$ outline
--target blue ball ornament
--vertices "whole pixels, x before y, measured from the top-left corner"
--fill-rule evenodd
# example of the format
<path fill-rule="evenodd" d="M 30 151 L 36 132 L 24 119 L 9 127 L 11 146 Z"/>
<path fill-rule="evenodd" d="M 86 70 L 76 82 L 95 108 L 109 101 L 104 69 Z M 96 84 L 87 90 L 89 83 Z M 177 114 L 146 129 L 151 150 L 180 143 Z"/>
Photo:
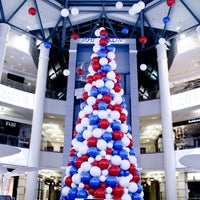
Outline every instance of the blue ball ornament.
<path fill-rule="evenodd" d="M 96 147 L 90 147 L 88 150 L 88 155 L 91 157 L 95 158 L 98 154 L 98 148 Z"/>
<path fill-rule="evenodd" d="M 122 159 L 126 159 L 128 156 L 128 152 L 124 149 L 123 149 L 119 152 L 119 155 Z"/>
<path fill-rule="evenodd" d="M 106 86 L 102 86 L 104 87 L 99 88 L 99 93 L 103 95 L 106 94 L 110 93 L 109 92 L 109 90 Z"/>
<path fill-rule="evenodd" d="M 97 97 L 99 93 L 97 88 L 91 88 L 90 92 L 91 96 L 96 97 Z"/>
<path fill-rule="evenodd" d="M 112 45 L 108 45 L 107 48 L 107 49 L 109 52 L 113 52 L 115 49 L 116 48 Z"/>
<path fill-rule="evenodd" d="M 114 130 L 120 130 L 121 126 L 121 123 L 118 121 L 114 120 L 111 124 L 111 128 Z"/>
<path fill-rule="evenodd" d="M 125 176 L 124 175 L 124 171 L 122 170 L 120 170 L 119 177 Z"/>
<path fill-rule="evenodd" d="M 104 65 L 101 67 L 101 69 L 103 72 L 108 72 L 112 70 L 111 66 L 108 64 Z"/>
<path fill-rule="evenodd" d="M 167 16 L 163 18 L 163 22 L 164 24 L 168 24 L 170 22 L 170 18 Z"/>
<path fill-rule="evenodd" d="M 124 146 L 121 140 L 116 140 L 113 144 L 113 148 L 119 150 L 123 149 L 123 145 Z"/>
<path fill-rule="evenodd" d="M 112 153 L 113 157 L 115 155 L 118 155 L 118 150 L 114 149 Z"/>
<path fill-rule="evenodd" d="M 69 172 L 71 176 L 72 176 L 77 173 L 78 170 L 77 167 L 76 167 L 72 165 L 70 168 Z"/>
<path fill-rule="evenodd" d="M 89 182 L 91 178 L 91 176 L 89 172 L 82 172 L 81 175 L 81 182 L 85 184 L 85 183 L 89 183 Z"/>
<path fill-rule="evenodd" d="M 117 182 L 117 177 L 115 176 L 107 176 L 106 181 L 107 186 L 109 187 L 113 187 L 117 185 L 118 181 Z"/>
<path fill-rule="evenodd" d="M 101 183 L 100 179 L 98 178 L 100 177 L 92 177 L 90 180 L 89 184 L 91 188 L 95 188 L 93 189 L 99 188 L 99 187 Z"/>
<path fill-rule="evenodd" d="M 77 190 L 76 188 L 72 188 L 69 190 L 68 197 L 70 200 L 74 200 L 76 198 Z"/>
<path fill-rule="evenodd" d="M 77 157 L 78 156 L 73 156 L 69 158 L 69 163 L 73 166 L 74 165 L 74 161 Z"/>
<path fill-rule="evenodd" d="M 122 30 L 122 34 L 126 35 L 127 33 L 128 35 L 129 29 L 127 27 L 123 27 Z"/>
<path fill-rule="evenodd" d="M 83 138 L 83 133 L 81 132 L 79 132 L 76 136 L 77 141 L 82 142 L 86 139 Z"/>
<path fill-rule="evenodd" d="M 107 110 L 107 106 L 108 106 L 106 102 L 101 101 L 100 103 L 99 101 L 98 108 L 100 110 Z"/>
<path fill-rule="evenodd" d="M 99 120 L 98 116 L 93 114 L 89 114 L 89 117 L 88 117 L 90 125 L 93 125 L 98 124 Z"/>
<path fill-rule="evenodd" d="M 124 170 L 124 176 L 128 176 L 130 174 L 129 170 Z"/>
<path fill-rule="evenodd" d="M 110 142 L 112 139 L 112 133 L 111 132 L 107 132 L 107 131 L 103 133 L 102 137 L 106 142 Z"/>
<path fill-rule="evenodd" d="M 83 102 L 80 104 L 80 108 L 83 110 L 86 105 L 88 105 L 87 102 L 83 101 L 85 102 Z"/>
<path fill-rule="evenodd" d="M 97 54 L 99 58 L 106 57 L 107 56 L 106 52 L 105 52 L 101 50 L 100 49 L 97 53 Z"/>
<path fill-rule="evenodd" d="M 82 199 L 87 198 L 88 197 L 88 193 L 85 189 L 82 189 L 78 190 L 76 197 Z"/>

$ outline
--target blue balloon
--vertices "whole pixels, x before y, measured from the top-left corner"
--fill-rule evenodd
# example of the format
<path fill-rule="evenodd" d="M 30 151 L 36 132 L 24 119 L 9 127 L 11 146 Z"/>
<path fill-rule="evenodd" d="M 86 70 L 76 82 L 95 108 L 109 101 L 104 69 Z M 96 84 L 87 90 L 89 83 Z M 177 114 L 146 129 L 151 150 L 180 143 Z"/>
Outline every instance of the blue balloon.
<path fill-rule="evenodd" d="M 81 132 L 79 132 L 76 136 L 77 141 L 82 142 L 86 139 L 83 138 L 83 133 Z"/>
<path fill-rule="evenodd" d="M 78 156 L 73 156 L 69 158 L 69 163 L 72 165 L 74 165 L 74 161 L 77 157 Z"/>
<path fill-rule="evenodd" d="M 98 116 L 93 114 L 89 114 L 89 118 L 88 116 L 90 125 L 93 125 L 98 124 L 99 120 Z"/>
<path fill-rule="evenodd" d="M 128 130 L 129 134 L 131 131 L 131 127 L 132 126 L 128 125 Z"/>
<path fill-rule="evenodd" d="M 112 139 L 112 133 L 111 132 L 107 132 L 107 131 L 103 133 L 102 137 L 106 142 L 110 142 Z"/>
<path fill-rule="evenodd" d="M 76 198 L 77 190 L 76 188 L 71 188 L 69 191 L 68 196 L 70 200 L 74 200 Z"/>
<path fill-rule="evenodd" d="M 113 176 L 107 176 L 106 181 L 107 186 L 109 187 L 113 187 L 117 185 L 118 181 L 117 182 L 117 177 Z"/>
<path fill-rule="evenodd" d="M 89 182 L 91 178 L 91 176 L 89 172 L 82 172 L 81 175 L 81 183 L 82 181 L 85 185 L 85 183 L 89 183 Z"/>
<path fill-rule="evenodd" d="M 96 96 L 100 93 L 98 93 L 98 89 L 96 88 L 91 88 L 90 92 L 91 96 L 96 97 L 98 97 Z"/>
<path fill-rule="evenodd" d="M 72 176 L 77 173 L 78 170 L 77 167 L 73 166 L 71 166 L 69 172 L 71 176 Z"/>
<path fill-rule="evenodd" d="M 86 105 L 88 105 L 87 102 L 83 101 L 85 102 L 83 102 L 80 104 L 80 108 L 83 110 Z"/>
<path fill-rule="evenodd" d="M 121 169 L 119 175 L 120 177 L 124 176 L 124 171 L 122 170 Z"/>
<path fill-rule="evenodd" d="M 101 45 L 100 50 L 104 51 L 106 48 L 106 46 L 102 46 Z"/>
<path fill-rule="evenodd" d="M 133 147 L 132 147 L 131 146 L 129 154 L 133 156 L 137 155 L 135 153 L 135 151 Z"/>
<path fill-rule="evenodd" d="M 114 130 L 120 130 L 121 128 L 121 123 L 118 121 L 114 120 L 111 124 L 111 128 Z"/>
<path fill-rule="evenodd" d="M 164 24 L 168 24 L 170 22 L 170 18 L 167 16 L 163 18 L 163 22 Z"/>
<path fill-rule="evenodd" d="M 109 93 L 109 89 L 105 86 L 104 86 L 100 88 L 99 89 L 99 93 L 103 95 L 104 94 L 108 94 Z"/>
<path fill-rule="evenodd" d="M 102 101 L 100 103 L 99 101 L 98 108 L 100 110 L 106 110 L 108 105 L 107 104 L 106 102 Z"/>
<path fill-rule="evenodd" d="M 118 150 L 122 150 L 124 145 L 123 144 L 121 140 L 116 140 L 113 144 L 113 148 Z"/>
<path fill-rule="evenodd" d="M 123 27 L 122 32 L 122 34 L 128 34 L 129 30 L 127 27 Z"/>
<path fill-rule="evenodd" d="M 141 185 L 137 184 L 138 186 L 138 190 L 135 192 L 140 193 L 142 192 L 142 188 Z"/>
<path fill-rule="evenodd" d="M 132 193 L 132 200 L 142 200 L 142 197 L 141 199 L 140 194 L 136 193 Z"/>
<path fill-rule="evenodd" d="M 107 56 L 106 52 L 105 52 L 101 50 L 100 49 L 97 53 L 98 57 L 103 58 L 101 57 L 106 57 Z"/>
<path fill-rule="evenodd" d="M 87 198 L 88 197 L 88 193 L 85 189 L 81 189 L 79 190 L 78 191 L 76 197 L 79 198 L 83 199 L 81 198 Z"/>
<path fill-rule="evenodd" d="M 126 159 L 128 156 L 128 152 L 124 149 L 123 149 L 119 152 L 119 155 L 122 159 Z"/>
<path fill-rule="evenodd" d="M 115 49 L 116 48 L 112 45 L 108 45 L 107 48 L 108 51 L 113 52 Z"/>
<path fill-rule="evenodd" d="M 98 188 L 100 186 L 101 182 L 99 178 L 100 177 L 92 177 L 90 180 L 89 184 L 91 188 Z"/>
<path fill-rule="evenodd" d="M 101 69 L 103 72 L 108 72 L 112 70 L 111 66 L 108 64 L 104 65 L 101 67 Z"/>
<path fill-rule="evenodd" d="M 113 149 L 112 155 L 115 156 L 113 155 L 118 155 L 118 150 Z"/>
<path fill-rule="evenodd" d="M 124 170 L 124 176 L 128 176 L 130 174 L 129 170 Z"/>
<path fill-rule="evenodd" d="M 88 150 L 88 155 L 91 157 L 95 158 L 98 154 L 99 152 L 98 153 L 98 148 L 96 147 L 90 147 Z"/>

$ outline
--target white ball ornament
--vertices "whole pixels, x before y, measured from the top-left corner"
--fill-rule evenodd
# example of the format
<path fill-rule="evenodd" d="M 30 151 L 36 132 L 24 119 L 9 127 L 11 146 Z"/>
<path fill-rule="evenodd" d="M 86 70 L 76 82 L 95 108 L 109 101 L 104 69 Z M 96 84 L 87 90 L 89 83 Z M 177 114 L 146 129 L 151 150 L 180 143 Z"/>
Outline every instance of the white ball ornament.
<path fill-rule="evenodd" d="M 93 166 L 92 168 L 91 166 L 90 173 L 92 176 L 97 176 L 98 178 L 101 174 L 101 169 L 98 167 L 97 166 Z"/>
<path fill-rule="evenodd" d="M 99 179 L 100 179 L 101 182 L 105 182 L 106 178 L 106 176 L 102 175 L 101 175 Z"/>
<path fill-rule="evenodd" d="M 62 188 L 61 192 L 62 196 L 66 197 L 68 195 L 70 188 L 66 186 Z"/>
<path fill-rule="evenodd" d="M 83 133 L 83 138 L 86 140 L 92 136 L 92 132 L 89 130 L 84 130 Z"/>
<path fill-rule="evenodd" d="M 108 116 L 107 111 L 103 110 L 99 110 L 101 111 L 98 111 L 98 117 L 101 119 L 107 119 Z"/>
<path fill-rule="evenodd" d="M 130 182 L 128 188 L 130 192 L 135 193 L 138 189 L 138 187 L 136 183 L 134 182 Z"/>
<path fill-rule="evenodd" d="M 92 96 L 91 96 L 87 98 L 87 101 L 88 105 L 92 105 L 91 106 L 95 104 L 96 102 L 96 98 Z"/>
<path fill-rule="evenodd" d="M 92 84 L 88 83 L 86 84 L 85 84 L 84 89 L 87 93 L 88 92 L 91 90 L 92 86 Z"/>
<path fill-rule="evenodd" d="M 93 157 L 89 157 L 88 160 L 89 163 L 93 163 L 95 159 Z"/>
<path fill-rule="evenodd" d="M 93 109 L 91 105 L 86 105 L 84 108 L 85 113 L 88 114 L 89 114 L 93 112 Z"/>
<path fill-rule="evenodd" d="M 102 129 L 99 128 L 95 128 L 92 132 L 93 136 L 97 138 L 101 138 L 101 137 L 103 133 Z"/>
<path fill-rule="evenodd" d="M 91 167 L 91 164 L 90 163 L 85 161 L 85 162 L 82 163 L 80 167 L 84 173 L 85 172 L 90 171 Z"/>
<path fill-rule="evenodd" d="M 128 125 L 124 123 L 122 124 L 121 125 L 121 130 L 123 133 L 127 133 L 128 131 Z"/>
<path fill-rule="evenodd" d="M 107 55 L 108 58 L 112 60 L 115 59 L 116 56 L 114 52 L 108 52 Z"/>
<path fill-rule="evenodd" d="M 104 86 L 104 81 L 100 79 L 95 82 L 95 86 L 98 88 L 100 88 Z"/>
<path fill-rule="evenodd" d="M 110 117 L 114 120 L 118 120 L 120 117 L 120 113 L 117 111 L 112 111 L 110 115 Z"/>
<path fill-rule="evenodd" d="M 84 118 L 85 114 L 86 113 L 82 110 L 81 110 L 78 115 L 80 119 L 81 117 L 81 119 Z"/>
<path fill-rule="evenodd" d="M 89 146 L 88 148 L 88 146 L 82 143 L 82 145 L 80 145 L 79 150 L 79 152 L 83 155 L 87 153 L 88 151 Z"/>
<path fill-rule="evenodd" d="M 122 139 L 122 142 L 125 147 L 126 147 L 130 144 L 130 140 L 125 134 Z"/>
<path fill-rule="evenodd" d="M 123 194 L 121 198 L 121 200 L 132 200 L 131 196 L 128 194 Z"/>
<path fill-rule="evenodd" d="M 122 102 L 122 97 L 119 95 L 115 95 L 113 101 L 117 104 L 121 104 Z"/>
<path fill-rule="evenodd" d="M 134 164 L 137 168 L 137 160 L 135 156 L 130 156 L 128 157 L 130 162 L 130 163 Z"/>
<path fill-rule="evenodd" d="M 130 167 L 130 162 L 127 160 L 122 160 L 121 165 L 120 164 L 121 169 L 126 170 L 128 170 Z"/>
<path fill-rule="evenodd" d="M 102 94 L 98 94 L 97 97 L 97 99 L 102 99 L 103 95 Z"/>
<path fill-rule="evenodd" d="M 87 128 L 88 131 L 92 131 L 93 129 L 93 128 L 90 124 Z"/>
<path fill-rule="evenodd" d="M 81 120 L 81 124 L 83 127 L 87 127 L 89 124 L 89 119 L 88 118 L 84 118 Z"/>
<path fill-rule="evenodd" d="M 97 155 L 95 158 L 96 161 L 100 161 L 102 158 L 102 156 L 101 155 Z"/>
<path fill-rule="evenodd" d="M 112 70 L 115 70 L 117 67 L 116 61 L 115 60 L 111 60 L 111 62 L 109 62 L 110 67 L 111 65 Z"/>
<path fill-rule="evenodd" d="M 62 17 L 66 17 L 69 16 L 69 10 L 67 8 L 63 8 L 61 11 L 61 15 Z"/>
<path fill-rule="evenodd" d="M 80 182 L 80 174 L 74 174 L 72 177 L 72 181 L 73 183 L 78 185 Z"/>
<path fill-rule="evenodd" d="M 71 10 L 71 14 L 74 16 L 77 16 L 79 13 L 79 9 L 77 7 L 73 7 Z"/>
<path fill-rule="evenodd" d="M 114 80 L 116 76 L 114 72 L 115 71 L 111 71 L 107 73 L 107 78 L 111 80 Z"/>
<path fill-rule="evenodd" d="M 111 194 L 113 190 L 112 187 L 107 187 L 106 189 L 106 193 Z"/>
<path fill-rule="evenodd" d="M 83 128 L 82 124 L 78 124 L 75 126 L 75 130 L 78 132 L 80 132 L 84 129 Z"/>
<path fill-rule="evenodd" d="M 119 185 L 121 185 L 121 186 L 126 188 L 127 186 L 128 188 L 130 180 L 129 177 L 120 177 L 119 181 Z"/>
<path fill-rule="evenodd" d="M 121 165 L 122 160 L 120 156 L 116 155 L 114 155 L 113 157 L 112 155 L 111 162 L 113 165 Z"/>
<path fill-rule="evenodd" d="M 111 160 L 112 156 L 111 155 L 107 155 L 104 157 L 108 160 Z"/>
<path fill-rule="evenodd" d="M 84 184 L 83 183 L 79 183 L 78 187 L 82 189 L 84 188 Z"/>
<path fill-rule="evenodd" d="M 105 157 L 106 155 L 106 151 L 104 150 L 103 149 L 100 153 L 101 157 Z"/>
<path fill-rule="evenodd" d="M 99 63 L 102 65 L 106 65 L 108 63 L 108 59 L 104 57 L 102 58 L 100 58 Z"/>
<path fill-rule="evenodd" d="M 109 148 L 113 148 L 113 143 L 112 142 L 108 142 L 107 147 Z M 110 132 L 112 131 L 107 131 Z"/>
<path fill-rule="evenodd" d="M 77 188 L 77 185 L 76 184 L 72 182 L 71 187 L 73 188 Z"/>
<path fill-rule="evenodd" d="M 105 86 L 109 89 L 113 89 L 114 85 L 114 82 L 110 80 L 108 80 L 107 82 L 106 80 Z"/>
<path fill-rule="evenodd" d="M 121 1 L 117 1 L 115 5 L 117 9 L 122 9 L 123 7 L 123 3 Z"/>
<path fill-rule="evenodd" d="M 107 176 L 108 174 L 108 170 L 104 169 L 106 170 L 102 170 L 102 175 Z"/>
<path fill-rule="evenodd" d="M 98 140 L 97 144 L 97 148 L 100 150 L 106 150 L 107 146 L 107 142 L 105 140 L 101 139 L 99 140 Z"/>

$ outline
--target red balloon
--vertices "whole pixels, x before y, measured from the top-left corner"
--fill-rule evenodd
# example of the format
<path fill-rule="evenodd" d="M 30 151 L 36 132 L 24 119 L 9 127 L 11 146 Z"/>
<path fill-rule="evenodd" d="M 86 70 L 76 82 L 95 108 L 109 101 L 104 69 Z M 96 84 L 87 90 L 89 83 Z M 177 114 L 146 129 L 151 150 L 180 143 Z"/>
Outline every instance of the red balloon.
<path fill-rule="evenodd" d="M 106 169 L 109 167 L 109 161 L 107 159 L 103 158 L 99 161 L 99 166 L 101 170 Z"/>
<path fill-rule="evenodd" d="M 75 138 L 78 133 L 77 131 L 76 131 L 74 131 L 74 135 L 73 133 L 74 136 Z"/>
<path fill-rule="evenodd" d="M 174 6 L 175 2 L 175 0 L 166 0 L 167 5 L 171 7 Z"/>
<path fill-rule="evenodd" d="M 101 73 L 102 77 L 106 77 L 107 73 L 105 72 L 103 72 Z"/>
<path fill-rule="evenodd" d="M 130 163 L 130 166 L 128 170 L 129 170 L 130 174 L 134 174 L 136 170 L 136 166 L 132 163 Z"/>
<path fill-rule="evenodd" d="M 136 182 L 136 183 L 140 181 L 140 175 L 136 173 L 132 175 L 134 176 L 133 177 L 131 181 L 132 182 Z"/>
<path fill-rule="evenodd" d="M 94 195 L 94 189 L 90 188 L 89 191 L 90 194 L 93 195 Z"/>
<path fill-rule="evenodd" d="M 77 40 L 79 37 L 78 33 L 76 33 L 74 32 L 71 36 L 72 39 Z"/>
<path fill-rule="evenodd" d="M 76 150 L 72 148 L 71 148 L 69 152 L 69 156 L 71 157 L 75 155 Z"/>
<path fill-rule="evenodd" d="M 72 182 L 72 178 L 73 177 L 69 176 L 65 178 L 65 184 L 70 187 L 71 187 Z"/>
<path fill-rule="evenodd" d="M 85 184 L 84 187 L 86 190 L 89 190 L 90 188 L 89 184 Z"/>
<path fill-rule="evenodd" d="M 104 182 L 102 182 L 100 186 L 100 188 L 105 189 L 107 188 L 107 184 Z"/>
<path fill-rule="evenodd" d="M 122 186 L 118 185 L 114 187 L 112 192 L 114 195 L 115 196 L 121 197 L 124 193 L 124 188 Z"/>
<path fill-rule="evenodd" d="M 78 70 L 77 68 L 77 74 L 79 75 L 83 75 L 84 73 L 83 69 L 79 68 Z"/>
<path fill-rule="evenodd" d="M 111 200 L 121 200 L 121 197 L 115 196 L 111 198 L 113 199 Z"/>
<path fill-rule="evenodd" d="M 79 168 L 80 168 L 80 167 L 83 162 L 83 158 L 81 157 L 77 157 L 74 161 L 74 165 Z"/>
<path fill-rule="evenodd" d="M 112 153 L 112 149 L 111 148 L 107 148 L 106 150 L 106 154 L 107 154 L 111 155 Z"/>
<path fill-rule="evenodd" d="M 94 80 L 97 80 L 102 78 L 101 74 L 99 73 L 95 73 L 93 76 Z"/>
<path fill-rule="evenodd" d="M 130 142 L 128 146 L 129 148 L 133 146 L 134 144 L 133 140 L 132 139 L 128 139 L 130 140 Z"/>
<path fill-rule="evenodd" d="M 93 110 L 98 110 L 98 106 L 99 105 L 95 104 L 92 106 Z"/>
<path fill-rule="evenodd" d="M 116 165 L 112 165 L 109 169 L 109 175 L 114 176 L 118 176 L 120 172 L 120 170 L 119 166 Z"/>
<path fill-rule="evenodd" d="M 100 129 L 101 128 L 105 129 L 108 128 L 109 124 L 110 124 L 108 120 L 106 119 L 101 119 L 99 122 Z"/>
<path fill-rule="evenodd" d="M 115 84 L 114 87 L 115 92 L 120 92 L 121 88 L 121 85 L 119 84 Z"/>
<path fill-rule="evenodd" d="M 89 147 L 94 146 L 96 146 L 97 142 L 97 138 L 93 137 L 90 137 L 89 139 L 88 137 L 87 144 Z"/>
<path fill-rule="evenodd" d="M 88 154 L 84 154 L 83 157 L 82 155 L 83 161 L 87 161 L 89 157 Z"/>
<path fill-rule="evenodd" d="M 86 101 L 88 97 L 88 92 L 84 92 L 82 95 L 83 100 Z"/>
<path fill-rule="evenodd" d="M 105 198 L 105 193 L 104 189 L 100 188 L 96 188 L 98 189 L 95 189 L 94 193 L 94 197 L 97 198 Z"/>
<path fill-rule="evenodd" d="M 110 104 L 108 105 L 108 109 L 113 110 L 113 108 L 114 106 Z"/>
<path fill-rule="evenodd" d="M 90 60 L 92 60 L 92 63 L 98 63 L 99 61 L 99 57 L 95 56 L 97 57 L 94 57 Z"/>
<path fill-rule="evenodd" d="M 122 76 L 118 73 L 116 73 L 116 77 L 115 77 L 118 82 L 120 81 L 121 77 Z"/>
<path fill-rule="evenodd" d="M 95 161 L 91 164 L 94 166 L 99 166 L 99 161 Z"/>
<path fill-rule="evenodd" d="M 118 118 L 122 121 L 120 122 L 125 122 L 127 118 L 127 117 L 124 113 L 120 113 L 120 118 Z"/>
<path fill-rule="evenodd" d="M 145 44 L 147 41 L 147 40 L 146 36 L 141 36 L 139 39 L 139 40 L 141 44 Z"/>
<path fill-rule="evenodd" d="M 107 103 L 110 103 L 112 99 L 110 95 L 108 94 L 104 94 L 102 98 L 103 101 Z"/>
<path fill-rule="evenodd" d="M 107 29 L 106 31 L 105 29 L 100 31 L 100 35 L 103 36 L 107 37 L 108 35 Z"/>
<path fill-rule="evenodd" d="M 96 63 L 96 62 L 92 64 L 92 67 L 94 71 L 98 71 L 99 70 L 101 66 L 100 63 Z"/>
<path fill-rule="evenodd" d="M 108 40 L 106 38 L 102 38 L 99 40 L 99 44 L 102 46 L 106 46 L 108 44 Z"/>
<path fill-rule="evenodd" d="M 37 13 L 36 8 L 32 7 L 31 7 L 28 9 L 28 13 L 33 16 L 36 15 L 36 11 Z"/>
<path fill-rule="evenodd" d="M 115 104 L 114 106 L 114 110 L 118 111 L 120 114 L 122 111 L 122 106 L 119 104 Z"/>
<path fill-rule="evenodd" d="M 122 139 L 124 134 L 122 134 L 124 133 L 119 130 L 114 130 L 112 134 L 114 140 L 121 140 Z"/>
<path fill-rule="evenodd" d="M 89 77 L 88 75 L 86 79 L 87 83 L 92 83 L 93 81 L 93 76 L 89 75 Z"/>

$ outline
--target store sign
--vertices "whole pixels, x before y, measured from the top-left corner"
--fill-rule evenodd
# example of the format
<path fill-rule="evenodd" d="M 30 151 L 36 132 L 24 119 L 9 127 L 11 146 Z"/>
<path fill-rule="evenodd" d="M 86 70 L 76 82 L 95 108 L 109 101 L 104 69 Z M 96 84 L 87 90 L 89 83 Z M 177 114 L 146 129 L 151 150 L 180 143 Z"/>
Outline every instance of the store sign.
<path fill-rule="evenodd" d="M 0 84 L 0 101 L 3 102 L 17 106 L 30 109 L 33 109 L 33 106 L 34 94 L 33 94 L 19 90 L 3 85 Z"/>
<path fill-rule="evenodd" d="M 121 38 L 110 38 L 108 39 L 110 43 L 114 43 L 118 44 L 125 43 L 125 39 Z M 82 38 L 81 41 L 81 43 L 86 43 L 87 44 L 94 43 L 96 38 Z"/>

